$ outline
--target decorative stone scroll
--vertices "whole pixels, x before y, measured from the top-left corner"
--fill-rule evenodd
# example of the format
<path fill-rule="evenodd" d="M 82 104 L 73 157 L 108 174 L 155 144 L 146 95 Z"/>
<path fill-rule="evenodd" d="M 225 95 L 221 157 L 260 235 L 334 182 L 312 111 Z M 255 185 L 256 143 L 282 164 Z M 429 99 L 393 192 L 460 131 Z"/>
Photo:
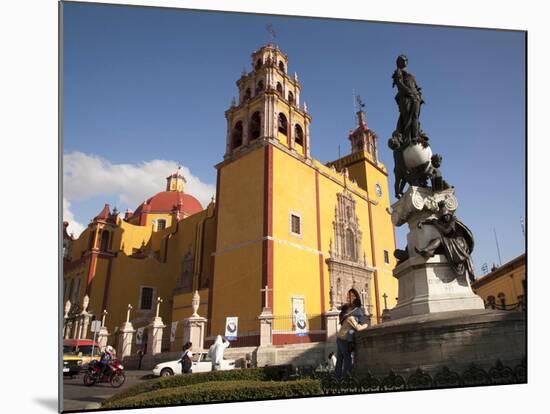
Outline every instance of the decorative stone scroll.
<path fill-rule="evenodd" d="M 451 188 L 435 193 L 429 188 L 411 186 L 408 190 L 397 202 L 392 205 L 391 213 L 392 223 L 398 227 L 410 221 L 414 215 L 423 212 L 429 215 L 437 213 L 438 209 L 438 203 L 444 200 L 446 208 L 453 213 L 458 207 L 458 202 L 454 194 L 454 189 Z"/>

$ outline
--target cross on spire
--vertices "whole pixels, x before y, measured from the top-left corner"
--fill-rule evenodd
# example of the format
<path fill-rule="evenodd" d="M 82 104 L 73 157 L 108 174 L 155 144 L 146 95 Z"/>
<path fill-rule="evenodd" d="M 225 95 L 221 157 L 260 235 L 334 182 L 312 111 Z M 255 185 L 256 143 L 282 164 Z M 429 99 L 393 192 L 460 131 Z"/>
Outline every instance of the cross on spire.
<path fill-rule="evenodd" d="M 266 25 L 266 29 L 270 36 L 270 43 L 274 43 L 274 40 L 276 36 L 276 32 L 275 32 L 271 23 L 270 23 Z"/>

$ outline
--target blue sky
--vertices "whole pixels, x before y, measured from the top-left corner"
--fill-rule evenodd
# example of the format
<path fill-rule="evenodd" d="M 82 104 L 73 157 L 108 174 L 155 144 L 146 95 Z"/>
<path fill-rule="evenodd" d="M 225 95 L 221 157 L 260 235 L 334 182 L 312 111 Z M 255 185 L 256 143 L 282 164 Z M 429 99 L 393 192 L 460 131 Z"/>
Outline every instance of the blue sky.
<path fill-rule="evenodd" d="M 215 185 L 215 164 L 223 159 L 226 128 L 224 113 L 237 90 L 235 83 L 244 68 L 250 70 L 250 53 L 270 40 L 265 25 L 271 23 L 277 34 L 275 42 L 289 57 L 289 72 L 297 72 L 303 88 L 301 97 L 313 117 L 311 151 L 314 157 L 324 162 L 338 158 L 338 145 L 343 155 L 350 150 L 347 133 L 355 125 L 352 90 L 361 95 L 366 104 L 367 122 L 378 134 L 380 158 L 391 172 L 394 163 L 386 142 L 394 129 L 398 115 L 391 78 L 397 54 L 408 54 L 410 71 L 415 74 L 426 101 L 421 114 L 422 129 L 430 136 L 433 151 L 443 155 L 442 171 L 447 181 L 456 187 L 459 203 L 458 216 L 472 229 L 476 237 L 474 259 L 478 274 L 482 263 L 499 263 L 493 231 L 497 231 L 503 263 L 525 251 L 519 218 L 525 217 L 525 35 L 519 32 L 254 15 L 65 3 L 64 8 L 64 188 L 68 217 L 85 225 L 101 208 L 106 201 L 122 210 L 135 208 L 138 202 L 164 189 L 164 177 L 178 160 L 183 164 L 201 201 L 208 200 Z M 400 227 L 397 231 L 399 245 L 404 245 L 406 230 Z"/>

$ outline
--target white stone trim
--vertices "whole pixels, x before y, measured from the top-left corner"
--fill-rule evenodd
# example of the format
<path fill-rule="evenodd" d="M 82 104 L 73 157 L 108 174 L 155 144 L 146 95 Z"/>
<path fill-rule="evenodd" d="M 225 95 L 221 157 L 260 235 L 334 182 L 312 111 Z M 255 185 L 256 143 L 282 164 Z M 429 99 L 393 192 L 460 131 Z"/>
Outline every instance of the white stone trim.
<path fill-rule="evenodd" d="M 316 249 L 312 248 L 285 240 L 269 236 L 265 236 L 265 237 L 257 239 L 251 240 L 236 244 L 220 251 L 211 253 L 211 256 L 217 256 L 234 250 L 267 240 L 270 240 L 282 244 L 296 248 L 302 250 L 315 254 L 319 255 L 320 254 L 325 257 L 330 257 L 329 252 L 323 252 Z"/>

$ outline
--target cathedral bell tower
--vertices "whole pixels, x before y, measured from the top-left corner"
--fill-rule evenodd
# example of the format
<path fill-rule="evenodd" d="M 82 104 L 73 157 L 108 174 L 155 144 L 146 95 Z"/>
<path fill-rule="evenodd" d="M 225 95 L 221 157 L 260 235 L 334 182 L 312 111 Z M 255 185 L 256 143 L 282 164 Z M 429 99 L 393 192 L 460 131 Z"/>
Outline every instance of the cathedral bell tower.
<path fill-rule="evenodd" d="M 225 113 L 227 121 L 227 136 L 225 158 L 231 158 L 262 141 L 271 140 L 278 142 L 289 149 L 306 158 L 310 158 L 310 151 L 309 126 L 311 122 L 311 117 L 307 112 L 307 104 L 300 105 L 301 86 L 295 73 L 293 77 L 288 76 L 288 57 L 275 46 L 269 44 L 252 53 L 252 71 L 247 73 L 244 69 L 240 79 L 236 82 L 239 93 L 238 103 L 234 98 L 229 109 Z"/>

